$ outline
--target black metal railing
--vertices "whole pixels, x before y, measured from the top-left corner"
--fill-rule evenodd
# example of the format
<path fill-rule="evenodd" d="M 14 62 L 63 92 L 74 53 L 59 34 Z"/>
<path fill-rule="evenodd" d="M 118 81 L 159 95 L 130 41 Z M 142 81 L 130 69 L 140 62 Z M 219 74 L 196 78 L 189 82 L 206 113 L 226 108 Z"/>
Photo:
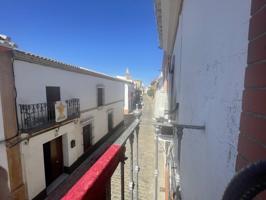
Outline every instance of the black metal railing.
<path fill-rule="evenodd" d="M 46 128 L 56 123 L 55 118 L 55 102 L 53 103 L 48 103 L 26 104 L 21 104 L 19 105 L 20 113 L 20 131 L 23 132 L 29 132 L 41 129 Z M 80 116 L 80 104 L 79 99 L 75 98 L 74 99 L 70 99 L 65 101 L 67 105 L 67 119 L 65 120 L 68 120 L 76 118 Z"/>
<path fill-rule="evenodd" d="M 70 119 L 76 118 L 80 116 L 80 102 L 78 98 L 74 98 L 72 99 L 66 100 L 67 108 L 67 118 Z"/>

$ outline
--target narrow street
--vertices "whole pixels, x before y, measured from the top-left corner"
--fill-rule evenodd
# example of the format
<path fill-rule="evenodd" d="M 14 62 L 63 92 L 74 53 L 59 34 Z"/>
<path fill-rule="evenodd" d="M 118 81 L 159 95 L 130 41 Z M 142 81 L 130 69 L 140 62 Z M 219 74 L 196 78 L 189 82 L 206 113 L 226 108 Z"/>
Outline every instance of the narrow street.
<path fill-rule="evenodd" d="M 144 96 L 144 105 L 143 114 L 141 120 L 139 136 L 139 163 L 140 167 L 139 178 L 139 200 L 150 200 L 154 199 L 154 171 L 155 153 L 154 132 L 154 128 L 152 124 L 153 113 L 154 107 L 154 103 L 152 99 L 148 96 Z M 120 179 L 120 167 L 119 165 L 112 177 L 111 186 L 111 192 L 112 200 L 117 200 L 121 199 L 120 190 L 121 192 Z M 163 147 L 160 142 L 159 147 L 159 178 L 158 199 L 160 200 L 164 199 L 164 192 L 160 190 L 164 187 L 163 168 L 163 156 L 164 152 Z M 125 164 L 125 198 L 126 200 L 130 199 L 129 182 L 129 172 L 130 168 L 128 159 Z M 130 149 L 129 140 L 126 145 L 126 157 L 129 157 Z M 134 154 L 136 149 L 134 144 Z"/>

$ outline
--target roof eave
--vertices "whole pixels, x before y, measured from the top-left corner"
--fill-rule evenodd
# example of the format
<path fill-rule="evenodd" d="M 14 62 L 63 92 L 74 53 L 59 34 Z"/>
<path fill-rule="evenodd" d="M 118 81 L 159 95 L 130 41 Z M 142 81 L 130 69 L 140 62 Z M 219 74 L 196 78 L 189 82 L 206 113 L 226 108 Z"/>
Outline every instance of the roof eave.
<path fill-rule="evenodd" d="M 18 60 L 32 63 L 45 65 L 46 66 L 58 69 L 72 72 L 77 73 L 93 76 L 95 77 L 107 79 L 120 82 L 127 83 L 129 82 L 104 74 L 92 71 L 86 68 L 76 66 L 68 64 L 58 61 L 47 58 L 29 53 L 19 50 L 13 50 L 13 56 L 15 60 Z"/>
<path fill-rule="evenodd" d="M 155 0 L 155 8 L 156 18 L 157 26 L 157 30 L 159 37 L 159 47 L 162 48 L 163 48 L 163 39 L 162 34 L 163 30 L 162 25 L 162 15 L 161 0 Z"/>

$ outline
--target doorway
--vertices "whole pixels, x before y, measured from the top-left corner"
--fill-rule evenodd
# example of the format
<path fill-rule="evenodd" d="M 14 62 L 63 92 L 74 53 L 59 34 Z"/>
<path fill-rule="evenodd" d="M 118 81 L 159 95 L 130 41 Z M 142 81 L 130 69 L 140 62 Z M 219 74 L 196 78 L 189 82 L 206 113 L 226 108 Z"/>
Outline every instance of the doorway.
<path fill-rule="evenodd" d="M 111 132 L 113 129 L 113 112 L 108 112 L 108 132 Z"/>
<path fill-rule="evenodd" d="M 92 145 L 92 124 L 89 124 L 83 127 L 83 140 L 84 148 L 84 152 L 88 151 L 88 150 Z"/>
<path fill-rule="evenodd" d="M 45 174 L 46 186 L 50 185 L 51 183 L 63 173 L 63 160 L 62 141 L 62 136 L 61 136 L 57 138 L 44 144 L 43 145 L 44 160 Z"/>
<path fill-rule="evenodd" d="M 47 109 L 48 117 L 48 121 L 52 121 L 55 120 L 55 103 L 56 101 L 60 101 L 61 100 L 60 91 L 60 87 L 48 86 L 46 88 Z"/>

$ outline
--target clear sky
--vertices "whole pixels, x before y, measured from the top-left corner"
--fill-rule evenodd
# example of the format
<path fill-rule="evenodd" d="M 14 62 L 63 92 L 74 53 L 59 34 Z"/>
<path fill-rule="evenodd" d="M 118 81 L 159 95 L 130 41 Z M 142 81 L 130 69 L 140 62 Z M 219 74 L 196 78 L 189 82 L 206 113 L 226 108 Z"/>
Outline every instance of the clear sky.
<path fill-rule="evenodd" d="M 154 12 L 154 4 L 153 0 L 61 0 L 1 0 L 0 25 L 0 33 L 10 36 L 14 42 L 18 45 L 19 49 L 43 56 L 59 60 L 67 63 L 85 67 L 114 76 L 119 75 L 124 75 L 126 67 L 128 67 L 134 79 L 142 79 L 146 85 L 158 75 L 161 64 L 162 56 L 162 51 L 157 47 L 159 45 Z"/>

